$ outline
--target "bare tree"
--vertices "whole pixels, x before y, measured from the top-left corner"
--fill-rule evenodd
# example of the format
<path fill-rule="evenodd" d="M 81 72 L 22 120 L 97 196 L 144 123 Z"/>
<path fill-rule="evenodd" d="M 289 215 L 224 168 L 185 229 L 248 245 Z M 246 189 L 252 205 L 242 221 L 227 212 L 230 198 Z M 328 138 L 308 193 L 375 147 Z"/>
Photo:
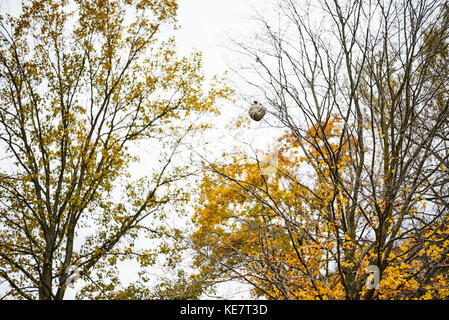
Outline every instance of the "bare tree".
<path fill-rule="evenodd" d="M 302 182 L 308 193 L 308 206 L 303 207 L 301 215 L 311 217 L 305 225 L 310 228 L 330 226 L 327 238 L 335 243 L 334 249 L 323 252 L 328 262 L 324 268 L 325 279 L 312 278 L 304 268 L 300 270 L 314 288 L 314 281 L 325 283 L 336 277 L 343 287 L 346 299 L 372 299 L 380 293 L 374 289 L 364 290 L 367 274 L 363 271 L 367 264 L 378 266 L 382 280 L 384 271 L 398 259 L 398 255 L 407 256 L 409 262 L 423 255 L 423 243 L 430 240 L 428 230 L 444 229 L 448 206 L 449 115 L 448 90 L 449 86 L 448 32 L 449 22 L 448 7 L 445 1 L 385 0 L 361 1 L 296 1 L 280 1 L 278 26 L 268 19 L 260 18 L 263 29 L 254 40 L 237 43 L 237 51 L 254 62 L 245 68 L 253 72 L 238 73 L 250 81 L 254 94 L 273 117 L 291 133 L 305 160 L 296 165 L 313 172 L 313 179 L 302 181 L 287 171 L 277 179 L 290 178 L 294 185 Z M 279 197 L 279 192 L 235 175 L 214 165 L 214 171 L 229 182 L 220 181 L 265 207 L 266 212 L 279 218 L 286 234 L 300 234 L 299 218 L 289 214 L 288 201 Z M 411 273 L 407 280 L 413 279 L 422 287 L 435 270 L 445 265 L 448 247 L 443 245 L 438 259 L 420 264 L 419 271 Z M 278 297 L 293 298 L 291 278 L 278 276 L 265 281 L 277 288 Z M 294 237 L 290 237 L 290 250 L 296 251 L 296 259 L 301 262 L 306 257 Z M 401 244 L 421 238 L 406 252 L 401 251 Z M 272 266 L 265 258 L 265 272 Z M 267 233 L 259 232 L 261 241 L 267 237 Z M 417 290 L 407 296 L 420 296 Z M 212 246 L 220 246 L 216 238 Z M 447 238 L 441 236 L 438 243 Z M 257 230 L 267 230 L 259 226 Z M 237 217 L 238 213 L 228 214 Z"/>

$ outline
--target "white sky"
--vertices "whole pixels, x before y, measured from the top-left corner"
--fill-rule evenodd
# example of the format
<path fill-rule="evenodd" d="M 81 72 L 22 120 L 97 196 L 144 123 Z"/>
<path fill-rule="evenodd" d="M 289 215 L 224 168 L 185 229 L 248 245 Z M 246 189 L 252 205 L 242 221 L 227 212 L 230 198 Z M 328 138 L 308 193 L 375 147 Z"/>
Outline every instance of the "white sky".
<path fill-rule="evenodd" d="M 232 46 L 229 42 L 230 38 L 239 39 L 246 36 L 250 36 L 257 32 L 258 25 L 254 20 L 254 8 L 262 13 L 269 11 L 272 6 L 276 4 L 278 0 L 179 0 L 178 21 L 181 29 L 175 34 L 179 55 L 187 55 L 193 51 L 200 51 L 203 55 L 203 66 L 206 77 L 223 74 L 228 68 L 228 63 L 233 60 L 227 47 Z M 248 287 L 237 284 L 223 284 L 217 291 L 225 297 L 236 299 L 249 299 Z M 247 115 L 244 100 L 237 103 L 244 108 L 229 105 L 224 107 L 236 112 L 236 116 Z M 249 140 L 257 139 L 260 134 L 261 125 L 252 122 L 252 130 L 248 135 Z M 222 153 L 217 148 L 217 153 Z"/>
<path fill-rule="evenodd" d="M 225 56 L 230 53 L 223 48 L 227 44 L 229 37 L 239 37 L 254 33 L 256 30 L 257 26 L 252 19 L 254 8 L 261 12 L 268 11 L 277 0 L 179 0 L 178 22 L 181 27 L 176 37 L 180 53 L 187 54 L 194 49 L 203 52 L 204 62 L 204 67 L 206 74 L 210 75 L 223 72 L 227 69 Z"/>
<path fill-rule="evenodd" d="M 193 51 L 200 51 L 203 55 L 203 64 L 204 72 L 207 78 L 224 73 L 228 68 L 227 64 L 230 60 L 230 52 L 225 48 L 230 45 L 229 41 L 231 37 L 235 39 L 253 35 L 257 30 L 257 25 L 254 20 L 254 9 L 261 13 L 269 13 L 272 7 L 276 5 L 277 0 L 179 0 L 178 23 L 181 28 L 175 34 L 179 55 L 188 55 Z M 17 13 L 20 7 L 20 0 L 0 0 L 0 10 L 12 13 Z M 235 299 L 248 298 L 247 293 L 231 294 L 240 288 L 236 287 L 225 287 L 221 289 L 224 295 L 228 294 Z M 123 279 L 125 283 L 132 280 L 137 273 L 135 266 L 124 266 L 125 275 Z M 258 123 L 252 123 L 249 134 L 250 140 L 260 135 L 260 130 L 266 130 Z M 239 101 L 239 107 L 227 106 L 237 113 L 236 116 L 246 115 L 246 101 Z M 73 299 L 76 288 L 67 290 L 66 299 Z"/>

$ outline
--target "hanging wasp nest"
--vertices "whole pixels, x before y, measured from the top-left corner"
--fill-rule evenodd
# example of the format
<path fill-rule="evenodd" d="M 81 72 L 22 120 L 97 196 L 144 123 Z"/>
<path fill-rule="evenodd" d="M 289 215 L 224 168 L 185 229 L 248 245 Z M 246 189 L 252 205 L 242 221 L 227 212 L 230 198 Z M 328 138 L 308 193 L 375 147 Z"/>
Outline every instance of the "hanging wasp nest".
<path fill-rule="evenodd" d="M 258 101 L 254 101 L 249 109 L 249 114 L 252 119 L 256 121 L 260 121 L 264 116 L 266 112 L 266 110 Z"/>

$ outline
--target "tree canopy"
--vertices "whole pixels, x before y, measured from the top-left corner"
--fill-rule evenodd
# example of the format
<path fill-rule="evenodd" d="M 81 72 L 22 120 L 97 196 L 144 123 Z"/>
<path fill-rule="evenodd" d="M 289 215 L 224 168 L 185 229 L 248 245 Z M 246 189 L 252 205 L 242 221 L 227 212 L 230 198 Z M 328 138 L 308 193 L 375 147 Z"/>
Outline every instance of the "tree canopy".
<path fill-rule="evenodd" d="M 172 166 L 172 160 L 184 137 L 194 132 L 193 119 L 204 113 L 218 113 L 214 101 L 228 92 L 226 88 L 212 84 L 208 90 L 204 89 L 200 54 L 184 57 L 177 57 L 174 37 L 165 37 L 176 25 L 177 2 L 172 0 L 155 1 L 137 0 L 23 0 L 21 14 L 17 17 L 6 14 L 0 15 L 0 147 L 3 155 L 0 176 L 0 278 L 8 284 L 5 296 L 29 299 L 63 299 L 65 292 L 69 266 L 75 266 L 81 269 L 80 277 L 88 283 L 80 292 L 80 297 L 106 297 L 120 282 L 112 268 L 123 258 L 136 259 L 143 266 L 153 264 L 157 250 L 153 248 L 139 249 L 133 247 L 140 235 L 149 239 L 161 236 L 161 230 L 148 224 L 153 220 L 163 219 L 165 204 L 185 201 L 185 197 L 170 184 L 192 173 Z M 153 147 L 154 168 L 148 168 L 147 176 L 138 181 L 132 180 L 128 168 L 136 162 L 134 149 L 144 142 Z"/>
<path fill-rule="evenodd" d="M 447 50 L 448 8 L 445 1 L 327 1 L 305 2 L 280 1 L 277 24 L 260 16 L 261 30 L 254 39 L 235 43 L 237 50 L 252 60 L 236 72 L 246 79 L 260 102 L 267 107 L 272 123 L 285 129 L 286 133 L 280 140 L 279 163 L 275 177 L 267 177 L 261 168 L 267 165 L 250 155 L 236 156 L 231 153 L 221 161 L 211 161 L 201 186 L 203 196 L 197 206 L 194 223 L 197 227 L 191 239 L 197 251 L 195 264 L 213 279 L 239 279 L 253 285 L 253 294 L 278 299 L 447 299 L 448 210 L 449 108 L 448 96 L 449 74 Z M 379 270 L 379 287 L 366 284 L 373 278 L 366 270 Z"/>
<path fill-rule="evenodd" d="M 217 291 L 217 284 L 234 281 L 250 285 L 252 297 L 272 299 L 448 299 L 449 207 L 449 68 L 448 51 L 449 5 L 443 0 L 306 1 L 278 0 L 275 20 L 259 16 L 260 27 L 255 37 L 233 42 L 233 51 L 239 53 L 241 67 L 233 69 L 246 85 L 232 89 L 221 80 L 204 81 L 201 53 L 179 58 L 174 37 L 178 5 L 176 0 L 25 0 L 19 16 L 0 14 L 0 211 L 0 283 L 5 289 L 0 298 L 62 300 L 76 269 L 83 283 L 76 297 L 92 299 L 198 299 Z M 274 141 L 265 141 L 275 145 L 274 152 L 252 153 L 240 143 L 220 154 L 215 150 L 199 150 L 188 143 L 192 137 L 202 141 L 220 113 L 217 101 L 231 97 L 235 90 L 249 99 L 241 100 L 251 111 L 245 110 L 246 122 L 256 120 L 261 130 L 281 129 L 283 133 Z M 129 260 L 140 264 L 139 280 L 123 288 L 118 271 L 119 262 Z M 150 150 L 151 164 L 139 178 L 132 174 L 145 147 Z M 163 258 L 165 281 L 155 281 L 146 270 Z M 240 127 L 245 119 L 236 119 L 225 130 L 250 132 L 251 128 Z"/>

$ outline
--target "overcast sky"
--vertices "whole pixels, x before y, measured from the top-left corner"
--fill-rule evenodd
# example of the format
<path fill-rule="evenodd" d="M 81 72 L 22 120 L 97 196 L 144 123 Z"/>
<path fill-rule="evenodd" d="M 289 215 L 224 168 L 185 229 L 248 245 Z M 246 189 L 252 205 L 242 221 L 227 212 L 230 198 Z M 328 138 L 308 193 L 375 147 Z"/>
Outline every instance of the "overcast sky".
<path fill-rule="evenodd" d="M 177 35 L 177 41 L 180 52 L 186 54 L 194 48 L 204 53 L 204 67 L 206 74 L 213 74 L 220 73 L 226 70 L 226 56 L 229 52 L 224 49 L 230 37 L 239 37 L 251 34 L 255 32 L 257 26 L 252 19 L 255 9 L 261 12 L 265 12 L 273 6 L 276 0 L 179 0 L 178 20 L 181 27 Z"/>
<path fill-rule="evenodd" d="M 276 4 L 278 0 L 179 0 L 178 22 L 181 28 L 176 34 L 176 41 L 180 55 L 187 55 L 194 50 L 202 52 L 204 72 L 207 77 L 224 73 L 228 68 L 228 64 L 233 60 L 227 47 L 231 46 L 229 39 L 241 39 L 253 35 L 257 30 L 258 25 L 254 20 L 255 9 L 261 13 L 269 12 L 272 7 Z M 250 299 L 247 286 L 235 284 L 225 284 L 217 291 L 223 296 L 235 299 Z M 253 122 L 247 136 L 248 140 L 254 141 L 260 133 L 263 125 Z M 246 115 L 245 101 L 237 102 L 243 109 L 236 106 L 227 106 L 232 110 L 242 116 Z"/>

